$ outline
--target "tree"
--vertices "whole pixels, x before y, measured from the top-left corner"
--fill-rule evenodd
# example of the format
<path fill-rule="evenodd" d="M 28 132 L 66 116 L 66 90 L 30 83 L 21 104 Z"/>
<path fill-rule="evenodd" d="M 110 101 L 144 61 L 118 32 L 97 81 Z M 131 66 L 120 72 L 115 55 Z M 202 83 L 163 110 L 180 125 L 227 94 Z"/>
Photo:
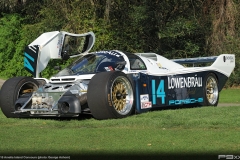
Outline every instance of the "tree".
<path fill-rule="evenodd" d="M 204 46 L 206 32 L 205 27 L 201 22 L 201 3 L 198 1 L 192 1 L 184 0 L 180 1 L 176 0 L 165 0 L 160 2 L 156 2 L 152 5 L 155 7 L 155 19 L 157 20 L 159 41 L 160 45 L 159 49 L 159 53 L 160 53 L 170 58 L 181 58 L 192 57 L 206 54 Z"/>
<path fill-rule="evenodd" d="M 24 6 L 23 6 L 26 2 L 26 0 L 1 0 L 0 3 L 0 12 L 9 13 L 17 12 L 21 10 Z"/>
<path fill-rule="evenodd" d="M 239 46 L 240 36 L 239 32 L 240 30 L 240 20 L 239 18 L 240 14 L 238 11 L 240 8 L 239 2 L 238 1 L 230 0 L 206 0 L 208 1 L 204 1 L 203 5 L 204 11 L 204 15 L 210 20 L 211 24 L 211 35 L 210 33 L 207 39 L 206 47 L 209 48 L 209 53 L 212 55 L 217 55 L 226 53 L 231 54 L 235 54 L 236 61 L 236 65 L 233 73 L 230 78 L 228 82 L 228 86 L 236 85 L 240 85 L 240 60 L 239 62 L 240 54 L 240 50 L 239 52 L 240 44 Z"/>
<path fill-rule="evenodd" d="M 206 0 L 208 1 L 204 1 L 204 5 L 205 13 L 211 21 L 212 25 L 211 24 L 212 28 L 211 33 L 209 37 L 207 45 L 208 43 L 210 50 L 210 51 L 213 55 L 217 55 L 224 52 L 226 40 L 230 37 L 234 37 L 236 32 L 236 25 L 235 27 L 237 13 L 235 4 L 234 4 L 233 0 Z"/>
<path fill-rule="evenodd" d="M 23 53 L 24 46 L 28 44 L 42 33 L 55 30 L 63 30 L 68 32 L 79 33 L 93 31 L 96 36 L 96 42 L 92 51 L 97 50 L 108 50 L 115 49 L 128 52 L 154 52 L 170 58 L 180 58 L 218 55 L 222 53 L 233 53 L 240 59 L 239 41 L 240 27 L 239 2 L 235 0 L 173 0 L 144 0 L 140 1 L 118 0 L 91 0 L 87 1 L 73 0 L 36 0 L 32 1 L 26 0 L 2 0 L 0 3 L 0 10 L 2 13 L 0 28 L 0 33 L 2 40 L 0 46 L 0 56 L 2 59 L 1 69 L 14 66 L 19 69 L 23 62 L 17 63 L 15 55 L 19 56 Z M 58 65 L 66 66 L 67 63 L 60 61 L 49 62 L 50 67 L 45 70 L 43 76 L 48 77 L 54 73 L 53 66 Z M 240 72 L 239 65 L 240 61 L 237 59 L 235 73 L 229 84 L 239 83 Z M 14 72 L 12 68 L 7 76 L 13 76 L 24 73 L 18 69 Z M 9 28 L 18 32 L 11 36 Z M 17 44 L 15 46 L 11 45 L 13 43 Z M 1 50 L 1 46 L 6 48 Z M 2 72 L 1 76 L 7 72 Z M 5 64 L 8 60 L 9 64 Z"/>

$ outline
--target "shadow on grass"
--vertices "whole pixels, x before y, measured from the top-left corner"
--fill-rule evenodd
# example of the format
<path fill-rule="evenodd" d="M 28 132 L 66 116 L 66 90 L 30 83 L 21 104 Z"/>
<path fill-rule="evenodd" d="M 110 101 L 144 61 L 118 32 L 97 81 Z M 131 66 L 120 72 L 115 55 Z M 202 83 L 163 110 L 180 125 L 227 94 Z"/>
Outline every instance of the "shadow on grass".
<path fill-rule="evenodd" d="M 161 107 L 155 108 L 153 108 L 149 111 L 155 111 L 170 110 L 184 109 L 195 108 L 200 108 L 204 106 L 200 106 L 196 104 L 197 105 L 191 104 L 184 104 L 186 105 L 172 106 Z M 212 106 L 207 106 L 210 107 Z"/>
<path fill-rule="evenodd" d="M 49 116 L 33 117 L 26 117 L 28 116 L 24 117 L 21 117 L 21 119 L 36 119 L 49 120 L 64 121 L 78 120 L 82 121 L 80 120 L 85 120 L 95 118 L 90 114 L 80 114 L 79 116 L 73 117 L 68 117 L 64 116 L 66 117 L 63 116 L 59 117 L 53 116 Z"/>
<path fill-rule="evenodd" d="M 75 117 L 67 115 L 55 116 L 32 116 L 32 117 L 28 115 L 23 115 L 19 118 L 24 119 L 37 119 L 48 120 L 63 121 L 79 120 L 80 121 L 90 119 L 94 119 L 93 115 L 89 113 L 84 113 L 82 114 L 76 115 Z M 184 109 L 193 108 L 197 108 L 202 106 L 186 105 L 182 105 L 180 106 L 172 106 L 156 108 L 153 108 L 149 110 L 145 110 L 145 112 L 157 111 L 170 110 Z M 131 115 L 136 115 L 141 114 L 141 113 L 134 113 Z M 142 113 L 144 113 L 143 111 Z"/>
<path fill-rule="evenodd" d="M 67 115 L 55 116 L 56 115 L 49 116 L 43 115 L 29 116 L 30 113 L 25 114 L 27 115 L 22 114 L 19 118 L 24 119 L 38 119 L 47 120 L 64 121 L 78 120 L 80 121 L 90 119 L 94 119 L 94 116 L 89 112 L 85 112 L 87 113 L 78 114 L 80 115 L 76 114 L 75 116 L 69 115 L 65 114 Z M 155 111 L 159 111 L 160 112 L 166 110 L 175 110 L 182 109 L 197 108 L 204 107 L 190 104 L 192 105 L 186 104 L 188 105 L 184 104 L 186 105 L 172 106 L 159 107 L 148 109 L 150 110 L 146 109 L 145 111 L 141 112 L 143 113 Z M 135 113 L 134 113 L 130 116 L 137 115 L 141 114 L 141 113 Z M 1 107 L 0 110 L 1 112 Z"/>

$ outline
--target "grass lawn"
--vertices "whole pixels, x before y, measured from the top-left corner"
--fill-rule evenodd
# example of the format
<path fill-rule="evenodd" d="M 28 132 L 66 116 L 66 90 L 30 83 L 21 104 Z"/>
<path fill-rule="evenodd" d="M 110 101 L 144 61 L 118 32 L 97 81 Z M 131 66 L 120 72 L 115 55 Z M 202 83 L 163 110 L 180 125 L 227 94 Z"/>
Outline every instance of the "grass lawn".
<path fill-rule="evenodd" d="M 239 103 L 240 105 L 240 89 L 223 89 L 220 93 L 219 103 Z"/>
<path fill-rule="evenodd" d="M 0 160 L 2 156 L 8 156 L 45 156 L 45 159 L 51 159 L 47 156 L 59 156 L 56 158 L 61 159 L 65 156 L 65 158 L 76 159 L 88 158 L 97 159 L 134 159 L 154 159 L 152 158 L 172 159 L 192 159 L 195 155 L 194 159 L 201 159 L 205 158 L 218 159 L 218 155 L 240 155 L 240 107 L 234 106 L 232 107 L 205 107 L 157 111 L 134 115 L 123 119 L 103 120 L 99 121 L 94 119 L 89 116 L 79 119 L 12 119 L 6 118 L 0 110 Z M 219 100 L 223 103 L 228 103 L 224 99 L 225 96 L 235 99 L 228 95 L 233 91 L 223 90 Z"/>

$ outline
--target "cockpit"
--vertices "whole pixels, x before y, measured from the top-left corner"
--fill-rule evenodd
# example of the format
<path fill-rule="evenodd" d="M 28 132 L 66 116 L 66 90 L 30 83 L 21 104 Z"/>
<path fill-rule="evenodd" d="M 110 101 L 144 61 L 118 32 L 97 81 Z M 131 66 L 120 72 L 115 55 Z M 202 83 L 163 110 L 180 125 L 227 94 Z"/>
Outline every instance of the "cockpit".
<path fill-rule="evenodd" d="M 125 68 L 126 62 L 122 55 L 120 54 L 116 51 L 101 51 L 93 53 L 82 56 L 76 61 L 70 65 L 66 68 L 59 72 L 56 76 L 64 76 L 75 75 L 90 74 L 94 74 L 100 72 L 110 71 L 115 70 L 122 70 Z M 133 54 L 124 54 L 128 57 L 130 64 L 130 69 L 133 70 L 146 70 L 146 66 L 142 60 L 137 56 Z"/>

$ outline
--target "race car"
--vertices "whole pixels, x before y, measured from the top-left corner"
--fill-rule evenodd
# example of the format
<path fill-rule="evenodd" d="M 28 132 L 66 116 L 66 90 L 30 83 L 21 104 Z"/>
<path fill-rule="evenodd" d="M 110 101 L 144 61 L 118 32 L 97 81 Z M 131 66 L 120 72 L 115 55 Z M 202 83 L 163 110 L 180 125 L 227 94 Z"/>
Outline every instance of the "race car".
<path fill-rule="evenodd" d="M 100 120 L 107 119 L 123 118 L 135 113 L 141 113 L 166 107 L 201 106 L 218 106 L 219 94 L 233 70 L 235 66 L 235 54 L 222 54 L 218 56 L 190 58 L 184 59 L 168 59 L 156 53 L 129 53 L 116 50 L 109 50 L 90 52 L 95 42 L 95 36 L 93 32 L 81 34 L 75 34 L 62 31 L 45 32 L 41 35 L 25 48 L 24 57 L 24 66 L 33 76 L 33 78 L 24 76 L 10 78 L 3 84 L 0 94 L 0 105 L 3 113 L 7 118 L 22 117 L 76 117 L 86 114 L 92 114 L 93 117 Z M 74 57 L 78 59 L 48 79 L 41 77 L 41 73 L 47 66 L 50 59 L 60 59 L 67 60 Z M 205 63 L 205 66 L 199 67 L 195 65 L 199 63 Z M 184 65 L 190 63 L 194 65 Z"/>

